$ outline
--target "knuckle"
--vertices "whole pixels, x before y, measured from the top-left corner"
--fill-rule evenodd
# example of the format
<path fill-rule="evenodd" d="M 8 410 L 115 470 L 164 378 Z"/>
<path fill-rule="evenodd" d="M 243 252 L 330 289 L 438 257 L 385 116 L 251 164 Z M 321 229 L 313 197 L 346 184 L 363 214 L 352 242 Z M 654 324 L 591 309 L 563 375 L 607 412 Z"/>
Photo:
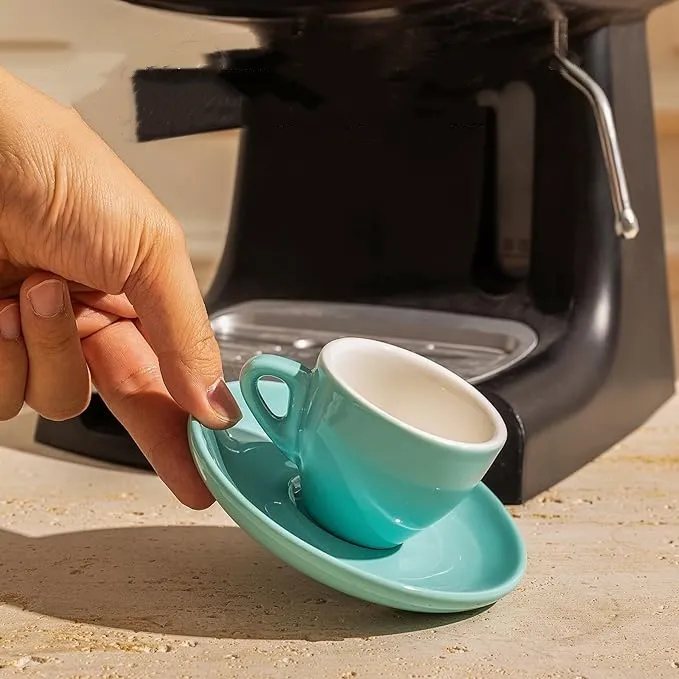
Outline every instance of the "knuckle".
<path fill-rule="evenodd" d="M 54 186 L 55 171 L 60 165 L 56 160 L 70 144 L 73 126 L 83 125 L 82 119 L 73 107 L 65 106 L 53 100 L 44 99 L 31 94 L 34 107 L 20 108 L 17 116 L 15 110 L 8 109 L 0 133 L 0 178 L 3 188 L 2 195 L 5 208 L 19 211 L 28 218 L 40 219 L 49 203 L 50 190 Z M 49 113 L 40 106 L 41 102 L 48 107 Z"/>
<path fill-rule="evenodd" d="M 23 151 L 12 146 L 0 147 L 0 182 L 2 186 L 2 192 L 0 192 L 0 217 L 6 220 L 10 223 L 14 221 L 24 221 L 29 223 L 35 219 L 40 219 L 41 215 L 36 211 L 36 205 L 40 205 L 48 182 L 43 180 L 40 173 L 35 171 L 34 164 Z"/>
<path fill-rule="evenodd" d="M 60 357 L 73 351 L 78 346 L 76 342 L 78 339 L 77 328 L 75 325 L 67 329 L 55 328 L 54 331 L 37 333 L 35 337 L 31 337 L 28 341 L 29 351 L 32 349 L 32 353 L 38 352 L 43 356 L 47 358 L 53 358 Z"/>
<path fill-rule="evenodd" d="M 0 169 L 2 173 L 3 187 L 6 202 L 4 206 L 13 217 L 19 214 L 27 220 L 33 218 L 43 218 L 55 179 L 54 170 L 57 165 L 55 156 L 58 152 L 52 136 L 47 134 L 26 139 L 24 135 L 19 135 L 11 142 L 0 147 Z"/>
<path fill-rule="evenodd" d="M 147 264 L 152 264 L 148 268 L 150 272 L 161 270 L 174 255 L 186 248 L 186 241 L 182 228 L 173 218 L 159 210 L 152 210 L 150 214 L 141 215 L 143 227 L 140 239 L 140 255 L 147 260 Z"/>
<path fill-rule="evenodd" d="M 143 451 L 145 456 L 151 465 L 155 467 L 155 461 L 157 461 L 159 456 L 164 455 L 167 450 L 176 446 L 176 435 L 171 432 L 159 432 L 156 438 L 143 445 Z"/>
<path fill-rule="evenodd" d="M 169 349 L 158 353 L 161 363 L 168 361 L 180 363 L 191 374 L 210 377 L 220 365 L 218 343 L 208 323 L 206 328 L 202 322 L 196 331 L 188 334 L 185 344 L 179 349 Z"/>
<path fill-rule="evenodd" d="M 117 403 L 121 404 L 148 390 L 162 381 L 160 370 L 157 365 L 146 365 L 130 373 L 113 387 L 111 396 Z"/>
<path fill-rule="evenodd" d="M 213 367 L 214 360 L 218 355 L 219 350 L 216 338 L 210 327 L 204 328 L 201 323 L 201 328 L 194 335 L 190 343 L 193 357 L 195 355 L 195 360 L 200 366 Z"/>
<path fill-rule="evenodd" d="M 153 291 L 156 282 L 162 279 L 168 266 L 187 250 L 186 241 L 182 230 L 178 223 L 160 211 L 151 211 L 151 214 L 139 214 L 137 219 L 133 218 L 132 222 L 140 222 L 143 226 L 137 236 L 137 245 L 133 265 L 126 276 L 126 281 L 119 292 L 126 294 L 129 298 L 133 299 L 141 294 L 147 295 Z"/>
<path fill-rule="evenodd" d="M 152 232 L 158 245 L 163 249 L 173 253 L 183 251 L 186 246 L 186 241 L 184 233 L 181 227 L 175 220 L 167 218 L 162 218 L 155 221 L 155 226 Z"/>

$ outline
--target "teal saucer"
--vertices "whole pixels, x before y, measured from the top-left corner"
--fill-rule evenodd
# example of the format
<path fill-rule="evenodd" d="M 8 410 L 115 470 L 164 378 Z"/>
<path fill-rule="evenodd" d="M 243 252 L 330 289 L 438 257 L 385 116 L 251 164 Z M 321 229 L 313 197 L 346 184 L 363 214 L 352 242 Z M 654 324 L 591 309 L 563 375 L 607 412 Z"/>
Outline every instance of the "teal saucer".
<path fill-rule="evenodd" d="M 418 612 L 445 613 L 468 611 L 490 605 L 509 593 L 518 585 L 525 571 L 526 559 L 524 544 L 512 518 L 497 498 L 482 483 L 450 514 L 399 547 L 389 550 L 373 550 L 347 543 L 321 528 L 305 515 L 296 467 L 286 460 L 261 429 L 243 400 L 238 383 L 230 383 L 229 387 L 242 409 L 243 419 L 233 429 L 218 432 L 206 428 L 191 418 L 189 422 L 189 439 L 193 455 L 202 477 L 219 504 L 244 531 L 278 557 L 306 575 L 345 594 L 392 608 Z M 269 381 L 260 383 L 262 394 L 274 413 L 281 414 L 287 410 L 288 390 L 282 383 Z"/>

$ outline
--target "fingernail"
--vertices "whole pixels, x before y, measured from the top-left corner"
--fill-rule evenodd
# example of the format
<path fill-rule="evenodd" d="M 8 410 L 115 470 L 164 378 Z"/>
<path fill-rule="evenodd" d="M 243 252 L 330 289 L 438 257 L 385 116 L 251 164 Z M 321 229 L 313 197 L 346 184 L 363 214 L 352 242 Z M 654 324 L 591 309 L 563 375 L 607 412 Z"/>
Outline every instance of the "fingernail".
<path fill-rule="evenodd" d="M 238 405 L 223 379 L 218 379 L 208 390 L 207 394 L 209 403 L 217 416 L 228 424 L 228 426 L 233 426 L 242 419 L 242 413 Z"/>
<path fill-rule="evenodd" d="M 60 314 L 64 309 L 64 287 L 62 282 L 58 280 L 50 279 L 34 286 L 28 291 L 27 296 L 35 314 L 40 317 L 45 318 L 52 318 Z"/>
<path fill-rule="evenodd" d="M 20 310 L 18 304 L 10 304 L 1 311 L 0 312 L 0 335 L 4 340 L 13 341 L 17 340 L 21 335 L 21 331 Z"/>

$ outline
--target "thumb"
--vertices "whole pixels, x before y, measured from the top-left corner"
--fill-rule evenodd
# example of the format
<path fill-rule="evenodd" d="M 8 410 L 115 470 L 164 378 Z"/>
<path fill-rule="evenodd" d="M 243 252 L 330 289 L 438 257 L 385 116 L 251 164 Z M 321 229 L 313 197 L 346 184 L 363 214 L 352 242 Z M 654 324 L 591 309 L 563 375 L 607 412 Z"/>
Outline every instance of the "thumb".
<path fill-rule="evenodd" d="M 152 234 L 147 230 L 149 246 L 140 250 L 139 258 L 123 290 L 137 312 L 144 335 L 158 357 L 163 380 L 169 392 L 178 405 L 193 415 L 206 426 L 217 429 L 233 426 L 242 418 L 240 408 L 224 382 L 220 353 L 193 270 L 182 231 L 176 222 L 153 228 Z"/>

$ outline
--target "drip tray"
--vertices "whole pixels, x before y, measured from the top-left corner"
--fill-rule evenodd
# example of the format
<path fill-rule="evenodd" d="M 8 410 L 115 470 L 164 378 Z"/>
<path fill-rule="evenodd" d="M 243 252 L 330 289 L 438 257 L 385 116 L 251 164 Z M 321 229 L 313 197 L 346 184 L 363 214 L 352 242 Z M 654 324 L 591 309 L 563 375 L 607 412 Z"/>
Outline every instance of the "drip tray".
<path fill-rule="evenodd" d="M 253 355 L 264 353 L 281 354 L 312 368 L 323 346 L 331 340 L 346 336 L 365 337 L 392 343 L 427 357 L 448 368 L 472 383 L 481 383 L 525 359 L 537 345 L 539 336 L 528 326 L 517 321 L 434 311 L 365 305 L 291 301 L 266 300 L 243 303 L 214 314 L 210 320 L 220 346 L 226 380 L 237 380 L 243 363 Z"/>

